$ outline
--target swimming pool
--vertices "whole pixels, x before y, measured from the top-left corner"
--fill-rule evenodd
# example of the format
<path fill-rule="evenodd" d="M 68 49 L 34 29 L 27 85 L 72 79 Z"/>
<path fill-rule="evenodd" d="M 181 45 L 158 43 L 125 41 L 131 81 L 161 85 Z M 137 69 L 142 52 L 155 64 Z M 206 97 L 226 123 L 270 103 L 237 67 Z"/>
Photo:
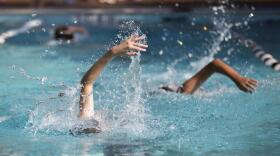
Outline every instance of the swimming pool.
<path fill-rule="evenodd" d="M 280 38 L 279 33 L 280 17 L 277 11 L 267 14 L 257 10 L 248 10 L 242 13 L 217 13 L 210 11 L 203 13 L 185 13 L 157 15 L 144 15 L 140 14 L 132 15 L 112 15 L 108 14 L 87 16 L 35 14 L 29 15 L 0 15 L 0 33 L 19 26 L 31 19 L 39 19 L 43 20 L 43 26 L 36 28 L 18 36 L 8 39 L 6 43 L 0 47 L 0 89 L 0 155 L 132 155 L 280 155 L 280 148 L 280 96 L 280 75 L 255 58 L 251 51 L 231 39 L 231 34 L 236 32 L 253 39 L 280 60 L 279 45 Z M 147 36 L 149 47 L 148 52 L 142 53 L 140 65 L 136 62 L 131 65 L 131 58 L 116 58 L 107 67 L 96 83 L 94 95 L 96 110 L 102 120 L 103 132 L 99 134 L 85 135 L 73 135 L 68 132 L 77 117 L 79 92 L 78 85 L 82 76 L 89 66 L 97 60 L 116 39 L 120 31 L 119 25 L 124 20 L 133 20 Z M 170 83 L 181 83 L 214 57 L 219 58 L 236 68 L 242 74 L 259 80 L 260 86 L 254 94 L 246 94 L 239 91 L 225 76 L 215 75 L 203 86 L 204 90 L 192 96 L 186 96 L 156 91 L 160 85 Z M 84 25 L 89 31 L 90 37 L 79 43 L 71 44 L 54 45 L 50 44 L 52 27 L 61 24 L 73 24 Z M 66 96 L 58 97 L 59 92 L 64 92 Z M 252 11 L 255 16 L 249 16 Z"/>

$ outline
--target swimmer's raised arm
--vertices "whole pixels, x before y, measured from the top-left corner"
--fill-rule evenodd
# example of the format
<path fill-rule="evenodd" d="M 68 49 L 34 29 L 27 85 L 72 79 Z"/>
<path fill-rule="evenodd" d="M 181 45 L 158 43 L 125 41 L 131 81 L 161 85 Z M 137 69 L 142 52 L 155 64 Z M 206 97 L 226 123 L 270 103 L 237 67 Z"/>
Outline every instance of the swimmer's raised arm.
<path fill-rule="evenodd" d="M 253 79 L 242 77 L 238 72 L 228 65 L 222 61 L 218 59 L 215 59 L 207 65 L 192 77 L 184 82 L 182 88 L 182 93 L 191 94 L 195 92 L 212 74 L 216 73 L 220 73 L 230 78 L 237 86 L 242 91 L 251 93 L 256 89 L 257 85 L 257 81 Z"/>
<path fill-rule="evenodd" d="M 116 56 L 124 55 L 131 56 L 137 55 L 137 51 L 145 51 L 148 46 L 143 44 L 137 43 L 139 41 L 144 39 L 144 37 L 142 36 L 133 36 L 121 42 L 120 44 L 113 47 L 99 59 L 98 60 L 86 73 L 83 77 L 81 81 L 81 85 L 82 85 L 81 89 L 80 100 L 80 108 L 79 117 L 82 118 L 88 118 L 94 115 L 94 108 L 92 92 L 93 90 L 93 85 L 96 80 L 108 62 L 109 62 Z"/>

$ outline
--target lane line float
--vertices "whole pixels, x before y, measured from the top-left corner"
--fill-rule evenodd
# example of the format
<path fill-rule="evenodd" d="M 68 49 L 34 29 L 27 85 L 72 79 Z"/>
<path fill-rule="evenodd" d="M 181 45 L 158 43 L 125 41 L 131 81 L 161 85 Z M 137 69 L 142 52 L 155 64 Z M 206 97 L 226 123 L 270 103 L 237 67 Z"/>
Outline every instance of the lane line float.
<path fill-rule="evenodd" d="M 267 52 L 259 45 L 254 41 L 251 39 L 245 37 L 239 34 L 235 33 L 234 32 L 234 37 L 238 39 L 238 41 L 246 47 L 250 48 L 257 58 L 261 60 L 265 65 L 270 67 L 274 70 L 280 72 L 280 64 L 278 60 L 271 54 Z"/>

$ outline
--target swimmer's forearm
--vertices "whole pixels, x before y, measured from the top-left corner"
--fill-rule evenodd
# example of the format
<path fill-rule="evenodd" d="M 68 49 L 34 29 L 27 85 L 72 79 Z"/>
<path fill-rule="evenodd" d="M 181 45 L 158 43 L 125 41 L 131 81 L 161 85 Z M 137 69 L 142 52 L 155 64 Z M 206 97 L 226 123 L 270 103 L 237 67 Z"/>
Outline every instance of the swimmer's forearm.
<path fill-rule="evenodd" d="M 217 60 L 213 61 L 215 73 L 216 72 L 223 74 L 227 76 L 232 80 L 235 82 L 242 77 L 240 75 L 238 72 L 228 65 L 220 60 L 216 59 Z"/>
<path fill-rule="evenodd" d="M 94 83 L 94 82 L 100 74 L 108 62 L 110 62 L 115 55 L 113 54 L 112 50 L 110 50 L 104 54 L 92 67 L 88 70 L 84 76 L 81 81 L 81 84 L 85 85 L 86 84 L 90 84 Z"/>
<path fill-rule="evenodd" d="M 85 85 L 94 83 L 94 82 L 100 74 L 103 69 L 105 66 L 113 57 L 122 55 L 133 56 L 137 55 L 137 52 L 134 51 L 146 51 L 147 45 L 136 43 L 139 41 L 144 39 L 146 37 L 142 36 L 131 36 L 131 37 L 121 42 L 120 44 L 116 45 L 113 47 L 104 55 L 88 70 L 84 76 L 81 81 L 81 84 Z"/>

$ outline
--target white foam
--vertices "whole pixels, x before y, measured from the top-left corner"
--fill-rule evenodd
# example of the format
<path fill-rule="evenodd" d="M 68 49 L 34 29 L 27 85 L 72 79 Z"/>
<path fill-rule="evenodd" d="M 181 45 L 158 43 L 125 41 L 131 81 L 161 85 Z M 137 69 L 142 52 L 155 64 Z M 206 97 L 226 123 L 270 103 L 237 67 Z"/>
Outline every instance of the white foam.
<path fill-rule="evenodd" d="M 19 28 L 10 30 L 1 34 L 0 37 L 0 44 L 4 44 L 6 40 L 7 39 L 15 36 L 25 32 L 31 29 L 39 26 L 42 25 L 42 21 L 38 19 L 34 19 L 34 20 L 29 21 L 24 24 L 24 25 Z"/>
<path fill-rule="evenodd" d="M 11 117 L 9 116 L 0 116 L 0 123 L 5 121 L 9 119 Z"/>

